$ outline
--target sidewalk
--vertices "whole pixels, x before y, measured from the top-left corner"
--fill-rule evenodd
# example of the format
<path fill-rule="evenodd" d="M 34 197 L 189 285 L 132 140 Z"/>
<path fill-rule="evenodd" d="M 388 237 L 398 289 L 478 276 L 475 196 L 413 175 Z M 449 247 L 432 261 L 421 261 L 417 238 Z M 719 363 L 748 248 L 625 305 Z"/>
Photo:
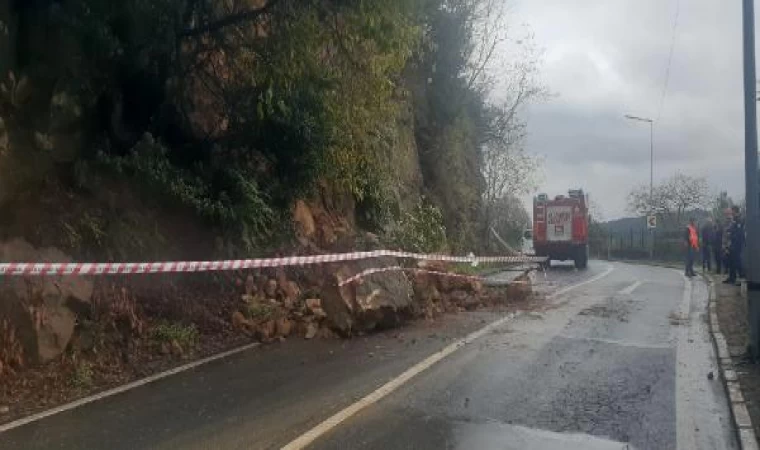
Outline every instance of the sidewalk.
<path fill-rule="evenodd" d="M 749 336 L 747 302 L 746 298 L 742 296 L 740 287 L 722 284 L 723 277 L 715 275 L 713 279 L 715 288 L 715 309 L 710 311 L 716 311 L 719 326 L 717 331 L 714 326 L 713 331 L 718 348 L 723 375 L 723 379 L 726 381 L 734 412 L 734 419 L 742 439 L 743 448 L 752 448 L 745 439 L 750 438 L 749 429 L 742 431 L 744 427 L 754 429 L 755 436 L 751 436 L 751 442 L 760 431 L 760 364 L 748 364 L 743 359 Z M 731 358 L 724 357 L 726 350 Z M 746 409 L 741 407 L 742 399 Z M 743 411 L 750 413 L 747 418 Z"/>

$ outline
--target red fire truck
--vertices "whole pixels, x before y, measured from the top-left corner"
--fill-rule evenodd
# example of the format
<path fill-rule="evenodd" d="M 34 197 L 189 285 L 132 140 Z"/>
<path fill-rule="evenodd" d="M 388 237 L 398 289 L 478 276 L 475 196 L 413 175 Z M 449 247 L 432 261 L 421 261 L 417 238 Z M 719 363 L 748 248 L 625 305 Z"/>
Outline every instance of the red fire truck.
<path fill-rule="evenodd" d="M 533 244 L 536 256 L 547 256 L 549 260 L 574 261 L 576 268 L 583 269 L 587 267 L 588 259 L 588 226 L 589 222 L 588 205 L 588 197 L 581 189 L 569 190 L 567 197 L 561 194 L 550 200 L 546 194 L 540 194 L 534 197 L 533 214 Z"/>

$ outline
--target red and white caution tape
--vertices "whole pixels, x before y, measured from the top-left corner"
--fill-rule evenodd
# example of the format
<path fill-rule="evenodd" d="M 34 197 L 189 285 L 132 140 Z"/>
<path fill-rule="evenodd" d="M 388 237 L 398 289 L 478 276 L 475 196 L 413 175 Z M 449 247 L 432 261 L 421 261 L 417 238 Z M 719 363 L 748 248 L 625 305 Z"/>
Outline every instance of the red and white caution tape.
<path fill-rule="evenodd" d="M 341 287 L 356 281 L 360 279 L 374 274 L 392 271 L 401 271 L 417 273 L 424 273 L 439 276 L 456 278 L 482 282 L 486 280 L 486 278 L 481 276 L 474 276 L 448 272 L 435 271 L 415 268 L 405 268 L 398 266 L 389 266 L 391 267 L 377 268 L 373 268 L 367 269 L 339 282 L 337 285 Z M 532 284 L 528 281 L 512 280 L 507 284 Z"/>
<path fill-rule="evenodd" d="M 122 263 L 26 263 L 15 262 L 0 263 L 0 275 L 12 276 L 92 275 L 141 274 L 193 272 L 222 271 L 318 264 L 386 257 L 423 260 L 471 263 L 538 263 L 545 262 L 546 258 L 521 256 L 484 257 L 436 255 L 383 250 L 319 255 L 236 260 Z"/>
<path fill-rule="evenodd" d="M 358 280 L 364 277 L 379 273 L 394 271 L 401 271 L 406 270 L 399 266 L 388 266 L 390 267 L 377 268 L 373 268 L 367 269 L 352 276 L 339 282 L 337 286 L 343 286 Z"/>
<path fill-rule="evenodd" d="M 374 274 L 392 271 L 402 271 L 418 273 L 423 273 L 441 276 L 451 277 L 463 279 L 467 279 L 473 281 L 483 281 L 484 277 L 465 275 L 455 273 L 436 271 L 414 268 L 405 268 L 398 266 L 389 266 L 391 267 L 377 268 L 371 268 L 358 273 L 338 283 L 338 286 L 343 286 L 363 278 Z"/>

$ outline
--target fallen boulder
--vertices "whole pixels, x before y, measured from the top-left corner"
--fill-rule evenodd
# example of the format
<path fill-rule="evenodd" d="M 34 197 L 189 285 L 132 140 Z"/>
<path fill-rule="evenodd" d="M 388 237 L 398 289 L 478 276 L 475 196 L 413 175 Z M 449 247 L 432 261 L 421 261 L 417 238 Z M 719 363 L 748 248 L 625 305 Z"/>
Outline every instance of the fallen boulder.
<path fill-rule="evenodd" d="M 86 316 L 90 313 L 93 284 L 88 278 L 71 276 L 63 277 L 47 276 L 45 277 L 7 277 L 0 287 L 0 322 L 5 320 L 13 326 L 23 349 L 24 362 L 43 363 L 55 358 L 65 350 L 73 335 L 77 316 Z M 0 260 L 16 262 L 72 262 L 71 258 L 56 248 L 37 249 L 27 242 L 18 238 L 4 242 L 0 242 Z"/>
<path fill-rule="evenodd" d="M 398 264 L 394 258 L 382 258 L 373 260 L 361 260 L 342 265 L 330 281 L 323 286 L 321 305 L 333 329 L 344 335 L 350 335 L 355 332 L 363 332 L 375 329 L 397 326 L 409 315 L 413 304 L 413 293 L 412 284 L 402 271 L 389 271 L 372 274 L 343 286 L 338 286 L 339 282 L 370 268 L 394 266 Z"/>

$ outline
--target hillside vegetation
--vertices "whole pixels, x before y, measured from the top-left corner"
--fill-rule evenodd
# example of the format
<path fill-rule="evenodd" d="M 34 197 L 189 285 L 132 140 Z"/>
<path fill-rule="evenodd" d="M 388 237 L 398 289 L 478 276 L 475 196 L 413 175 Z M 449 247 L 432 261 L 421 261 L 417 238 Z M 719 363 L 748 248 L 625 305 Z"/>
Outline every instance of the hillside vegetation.
<path fill-rule="evenodd" d="M 299 230 L 293 214 L 299 200 L 304 200 L 316 222 L 330 223 L 330 229 L 311 239 L 325 249 L 359 229 L 372 231 L 398 245 L 418 240 L 418 250 L 487 251 L 491 225 L 510 237 L 524 225 L 503 217 L 526 218 L 513 198 L 528 186 L 536 162 L 523 152 L 524 127 L 519 114 L 522 106 L 544 92 L 536 82 L 537 58 L 529 37 L 510 38 L 502 4 L 493 0 L 140 0 L 22 1 L 0 0 L 0 231 L 7 237 L 23 237 L 35 245 L 55 245 L 77 258 L 124 259 L 235 256 L 272 252 L 294 243 Z M 517 49 L 508 60 L 498 51 L 506 43 Z M 410 219 L 410 213 L 431 211 L 422 218 Z"/>
<path fill-rule="evenodd" d="M 538 56 L 528 32 L 508 29 L 503 0 L 0 0 L 0 261 L 147 261 L 202 260 L 394 248 L 422 252 L 506 252 L 493 238 L 493 231 L 514 244 L 529 218 L 517 198 L 529 189 L 537 161 L 524 151 L 523 106 L 545 94 L 537 80 Z M 443 314 L 509 304 L 527 299 L 524 284 L 487 290 L 478 281 L 441 277 L 439 272 L 458 269 L 442 264 L 424 264 L 437 275 L 388 270 L 344 286 L 342 282 L 368 269 L 406 264 L 395 257 L 311 266 L 216 272 L 84 277 L 7 277 L 0 289 L 0 423 L 153 373 L 185 361 L 255 341 L 271 345 L 286 339 L 349 337 L 398 326 L 411 319 L 433 320 Z"/>

